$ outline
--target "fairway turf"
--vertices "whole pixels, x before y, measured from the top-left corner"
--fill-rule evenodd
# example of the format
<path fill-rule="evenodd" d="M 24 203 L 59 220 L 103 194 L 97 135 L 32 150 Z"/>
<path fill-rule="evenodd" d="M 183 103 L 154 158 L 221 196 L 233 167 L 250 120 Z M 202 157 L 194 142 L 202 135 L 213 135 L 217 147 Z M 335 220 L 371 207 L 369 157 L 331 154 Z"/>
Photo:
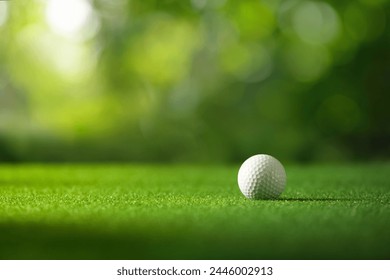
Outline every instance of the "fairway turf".
<path fill-rule="evenodd" d="M 0 259 L 390 259 L 390 164 L 383 164 L 345 165 L 286 166 L 287 178 L 287 187 L 279 200 L 267 201 L 250 201 L 243 197 L 237 185 L 238 166 L 118 165 L 0 165 Z"/>

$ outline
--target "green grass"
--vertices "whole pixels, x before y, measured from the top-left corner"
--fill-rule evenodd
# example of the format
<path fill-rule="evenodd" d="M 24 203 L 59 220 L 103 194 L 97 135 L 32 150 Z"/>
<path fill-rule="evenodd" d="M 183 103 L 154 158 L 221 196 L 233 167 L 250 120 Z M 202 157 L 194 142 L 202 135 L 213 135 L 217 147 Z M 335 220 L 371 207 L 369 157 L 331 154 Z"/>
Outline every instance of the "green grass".
<path fill-rule="evenodd" d="M 364 165 L 286 166 L 288 181 L 286 190 L 278 201 L 249 201 L 242 196 L 236 184 L 237 166 L 113 165 L 0 165 L 0 259 L 390 259 L 390 163 Z"/>

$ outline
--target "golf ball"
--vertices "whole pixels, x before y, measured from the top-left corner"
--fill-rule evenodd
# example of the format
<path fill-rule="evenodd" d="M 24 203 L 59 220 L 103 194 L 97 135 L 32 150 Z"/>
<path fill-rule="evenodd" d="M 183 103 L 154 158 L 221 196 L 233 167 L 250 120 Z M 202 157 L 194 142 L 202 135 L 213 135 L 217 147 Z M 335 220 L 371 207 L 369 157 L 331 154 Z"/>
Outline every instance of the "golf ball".
<path fill-rule="evenodd" d="M 255 200 L 262 199 L 273 199 L 278 198 L 285 188 L 286 182 L 286 173 L 282 164 L 272 156 L 264 154 L 258 154 L 260 155 L 255 155 L 247 159 L 241 166 L 238 173 L 238 184 L 241 191 L 246 198 Z"/>

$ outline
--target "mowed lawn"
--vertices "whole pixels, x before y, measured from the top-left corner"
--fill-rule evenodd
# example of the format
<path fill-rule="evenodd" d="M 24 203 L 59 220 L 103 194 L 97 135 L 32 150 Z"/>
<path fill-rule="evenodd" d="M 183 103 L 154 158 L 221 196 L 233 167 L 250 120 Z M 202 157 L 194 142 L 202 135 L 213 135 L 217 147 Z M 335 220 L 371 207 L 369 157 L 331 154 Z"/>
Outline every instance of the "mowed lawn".
<path fill-rule="evenodd" d="M 144 165 L 118 164 L 67 165 L 61 164 L 0 165 L 0 259 L 390 259 L 390 163 L 367 164 L 335 165 L 287 165 L 287 188 L 279 200 L 267 201 L 249 201 L 241 195 L 236 180 L 239 166 Z"/>

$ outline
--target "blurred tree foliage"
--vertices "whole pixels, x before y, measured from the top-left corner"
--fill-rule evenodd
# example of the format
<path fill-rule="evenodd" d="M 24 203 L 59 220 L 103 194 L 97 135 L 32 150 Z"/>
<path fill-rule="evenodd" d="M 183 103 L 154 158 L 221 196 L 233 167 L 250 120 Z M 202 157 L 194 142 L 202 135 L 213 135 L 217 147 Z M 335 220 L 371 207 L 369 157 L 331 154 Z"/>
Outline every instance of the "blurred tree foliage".
<path fill-rule="evenodd" d="M 235 162 L 257 153 L 270 153 L 283 160 L 298 161 L 319 161 L 388 159 L 390 154 L 389 77 L 389 0 L 336 1 L 264 0 L 128 0 L 67 0 L 0 1 L 0 161 L 97 161 L 101 160 Z"/>

